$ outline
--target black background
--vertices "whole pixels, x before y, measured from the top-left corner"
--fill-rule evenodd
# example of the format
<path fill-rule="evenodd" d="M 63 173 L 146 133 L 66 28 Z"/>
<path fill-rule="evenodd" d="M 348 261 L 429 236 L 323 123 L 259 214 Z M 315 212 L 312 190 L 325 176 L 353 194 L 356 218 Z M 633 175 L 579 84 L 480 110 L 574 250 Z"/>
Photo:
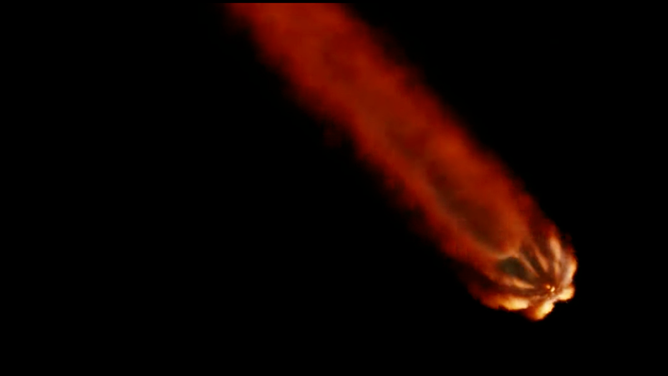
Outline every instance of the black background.
<path fill-rule="evenodd" d="M 653 181 L 662 175 L 661 149 L 654 146 L 663 119 L 650 117 L 659 53 L 655 25 L 648 17 L 621 10 L 547 9 L 463 9 L 447 5 L 354 5 L 361 17 L 393 38 L 395 48 L 422 73 L 426 84 L 457 112 L 478 139 L 494 151 L 524 182 L 545 212 L 572 240 L 579 262 L 574 300 L 559 304 L 543 322 L 529 322 L 517 314 L 487 309 L 471 298 L 437 249 L 410 230 L 406 214 L 392 205 L 375 175 L 358 162 L 346 140 L 331 143 L 324 122 L 313 119 L 286 94 L 284 82 L 257 58 L 255 48 L 245 34 L 229 27 L 219 5 L 199 5 L 113 8 L 119 16 L 99 27 L 104 31 L 84 50 L 97 78 L 88 84 L 108 94 L 94 99 L 95 115 L 87 119 L 96 126 L 84 143 L 96 160 L 86 162 L 87 185 L 78 188 L 91 202 L 85 214 L 108 213 L 105 224 L 86 224 L 93 245 L 104 257 L 90 256 L 91 278 L 105 269 L 104 286 L 90 295 L 101 297 L 103 311 L 113 312 L 111 323 L 153 343 L 197 348 L 196 352 L 226 353 L 231 348 L 251 355 L 249 363 L 286 350 L 295 362 L 332 362 L 359 357 L 419 354 L 444 362 L 465 358 L 476 364 L 495 354 L 512 368 L 531 358 L 532 366 L 576 361 L 599 362 L 616 353 L 618 360 L 636 361 L 644 338 L 662 328 L 661 302 L 654 293 L 662 281 L 649 267 L 660 259 L 658 196 Z"/>

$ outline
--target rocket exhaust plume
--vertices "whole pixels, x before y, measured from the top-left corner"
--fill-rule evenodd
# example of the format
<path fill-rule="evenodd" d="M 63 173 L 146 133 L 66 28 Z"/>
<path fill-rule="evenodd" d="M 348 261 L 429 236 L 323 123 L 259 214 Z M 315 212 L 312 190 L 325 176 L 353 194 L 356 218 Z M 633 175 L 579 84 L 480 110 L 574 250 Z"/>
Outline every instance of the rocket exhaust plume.
<path fill-rule="evenodd" d="M 341 4 L 225 4 L 229 14 L 249 31 L 266 63 L 273 67 L 286 79 L 299 102 L 314 115 L 328 120 L 352 140 L 361 158 L 401 188 L 398 200 L 420 213 L 419 227 L 445 254 L 457 262 L 461 276 L 469 291 L 486 306 L 520 312 L 530 319 L 540 320 L 551 311 L 555 302 L 568 300 L 575 294 L 572 282 L 576 267 L 576 260 L 572 249 L 562 238 L 553 224 L 545 218 L 538 207 L 500 162 L 478 144 L 425 86 L 421 85 L 417 73 L 388 57 L 374 32 Z"/>

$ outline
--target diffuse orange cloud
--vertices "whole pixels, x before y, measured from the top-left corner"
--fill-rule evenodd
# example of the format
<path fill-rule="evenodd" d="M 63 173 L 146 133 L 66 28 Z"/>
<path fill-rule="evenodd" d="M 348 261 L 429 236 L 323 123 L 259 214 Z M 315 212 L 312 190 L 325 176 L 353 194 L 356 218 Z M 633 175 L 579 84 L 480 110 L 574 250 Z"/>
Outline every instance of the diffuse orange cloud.
<path fill-rule="evenodd" d="M 471 293 L 487 306 L 522 312 L 530 319 L 541 319 L 552 310 L 555 301 L 571 299 L 574 292 L 572 281 L 576 268 L 576 262 L 572 249 L 561 240 L 556 228 L 540 211 L 518 182 L 512 179 L 501 163 L 477 144 L 430 91 L 419 82 L 419 76 L 408 67 L 393 60 L 385 51 L 373 31 L 342 5 L 330 4 L 226 4 L 227 12 L 248 29 L 264 60 L 285 77 L 298 100 L 312 113 L 338 126 L 355 144 L 361 158 L 402 187 L 401 201 L 409 204 L 421 213 L 420 225 L 443 252 L 461 265 L 461 274 Z"/>

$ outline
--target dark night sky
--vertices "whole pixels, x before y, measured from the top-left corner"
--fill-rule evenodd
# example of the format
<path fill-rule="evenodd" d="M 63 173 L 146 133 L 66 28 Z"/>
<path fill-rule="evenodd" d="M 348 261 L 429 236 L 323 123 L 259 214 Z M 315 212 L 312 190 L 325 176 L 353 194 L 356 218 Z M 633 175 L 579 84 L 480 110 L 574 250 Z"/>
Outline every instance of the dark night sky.
<path fill-rule="evenodd" d="M 637 200 L 651 195 L 649 179 L 660 174 L 654 149 L 643 147 L 660 123 L 646 120 L 638 89 L 647 82 L 656 47 L 650 39 L 652 23 L 628 22 L 629 14 L 560 9 L 535 9 L 530 13 L 508 9 L 458 10 L 439 3 L 433 6 L 367 5 L 355 7 L 364 19 L 391 35 L 407 60 L 421 69 L 426 83 L 464 119 L 478 139 L 493 150 L 519 176 L 550 218 L 572 239 L 580 265 L 575 279 L 576 294 L 571 303 L 562 303 L 542 322 L 532 323 L 515 314 L 485 308 L 468 295 L 436 248 L 410 231 L 405 214 L 391 205 L 372 173 L 356 161 L 348 144 L 328 146 L 323 130 L 327 125 L 314 120 L 285 94 L 282 80 L 255 58 L 253 45 L 241 34 L 228 31 L 215 5 L 173 6 L 148 10 L 133 21 L 140 32 L 132 35 L 131 53 L 121 58 L 109 74 L 111 87 L 121 87 L 127 94 L 119 100 L 138 111 L 116 119 L 112 113 L 103 128 L 116 143 L 110 147 L 115 153 L 103 164 L 114 170 L 108 181 L 116 193 L 108 205 L 124 216 L 118 225 L 123 250 L 117 261 L 137 309 L 122 311 L 133 322 L 135 316 L 167 342 L 179 336 L 194 338 L 204 349 L 206 341 L 234 334 L 236 348 L 254 351 L 275 346 L 316 354 L 401 354 L 414 351 L 445 358 L 460 354 L 537 355 L 548 361 L 596 360 L 591 348 L 618 349 L 659 324 L 656 310 L 640 313 L 647 301 L 638 288 L 657 279 L 644 272 L 650 253 L 641 234 L 643 215 Z"/>

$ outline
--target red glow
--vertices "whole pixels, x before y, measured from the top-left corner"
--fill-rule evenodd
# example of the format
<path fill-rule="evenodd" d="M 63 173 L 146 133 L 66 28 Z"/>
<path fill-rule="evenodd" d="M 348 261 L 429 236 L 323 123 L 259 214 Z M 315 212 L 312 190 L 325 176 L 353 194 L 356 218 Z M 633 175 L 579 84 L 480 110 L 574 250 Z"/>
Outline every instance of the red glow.
<path fill-rule="evenodd" d="M 550 312 L 554 301 L 570 299 L 573 295 L 572 278 L 577 265 L 571 248 L 560 242 L 556 228 L 543 215 L 518 182 L 514 181 L 500 162 L 480 147 L 411 69 L 394 61 L 384 52 L 372 30 L 343 6 L 334 4 L 226 4 L 227 8 L 250 32 L 264 60 L 284 76 L 296 97 L 311 113 L 333 123 L 354 142 L 361 158 L 403 188 L 400 200 L 419 211 L 423 217 L 420 225 L 443 252 L 470 268 L 472 272 L 462 274 L 472 294 L 489 307 L 522 310 L 530 319 L 541 319 Z"/>

